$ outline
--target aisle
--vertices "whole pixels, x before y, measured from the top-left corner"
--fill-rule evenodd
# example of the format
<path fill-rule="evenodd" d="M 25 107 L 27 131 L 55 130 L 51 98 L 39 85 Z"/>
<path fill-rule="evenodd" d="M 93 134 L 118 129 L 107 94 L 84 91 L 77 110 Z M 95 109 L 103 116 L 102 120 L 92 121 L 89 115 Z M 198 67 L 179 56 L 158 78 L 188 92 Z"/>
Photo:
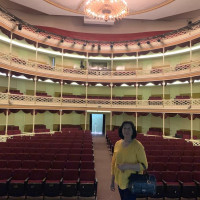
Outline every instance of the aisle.
<path fill-rule="evenodd" d="M 111 156 L 106 144 L 106 140 L 104 136 L 100 135 L 95 135 L 93 136 L 94 152 L 95 162 L 96 176 L 98 180 L 98 187 L 97 196 L 97 200 L 120 200 L 120 199 L 117 188 L 115 192 L 110 191 L 111 170 Z"/>

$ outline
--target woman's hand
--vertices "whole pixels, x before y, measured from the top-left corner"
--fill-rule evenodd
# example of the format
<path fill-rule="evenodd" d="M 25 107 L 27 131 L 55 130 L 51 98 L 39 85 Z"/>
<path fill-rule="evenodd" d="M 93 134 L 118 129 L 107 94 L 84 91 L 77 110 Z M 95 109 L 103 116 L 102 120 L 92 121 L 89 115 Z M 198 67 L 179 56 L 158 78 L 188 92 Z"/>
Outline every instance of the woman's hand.
<path fill-rule="evenodd" d="M 123 172 L 128 169 L 129 164 L 125 164 L 127 163 L 123 164 L 118 164 L 118 168 Z"/>
<path fill-rule="evenodd" d="M 115 178 L 114 175 L 112 175 L 111 180 L 110 190 L 113 191 L 115 191 L 115 180 L 114 182 Z"/>
<path fill-rule="evenodd" d="M 130 170 L 139 171 L 140 170 L 140 166 L 139 163 L 135 164 L 125 163 L 121 164 L 118 164 L 118 168 L 123 172 L 126 170 Z"/>
<path fill-rule="evenodd" d="M 115 183 L 113 182 L 111 182 L 110 189 L 111 191 L 115 191 Z"/>

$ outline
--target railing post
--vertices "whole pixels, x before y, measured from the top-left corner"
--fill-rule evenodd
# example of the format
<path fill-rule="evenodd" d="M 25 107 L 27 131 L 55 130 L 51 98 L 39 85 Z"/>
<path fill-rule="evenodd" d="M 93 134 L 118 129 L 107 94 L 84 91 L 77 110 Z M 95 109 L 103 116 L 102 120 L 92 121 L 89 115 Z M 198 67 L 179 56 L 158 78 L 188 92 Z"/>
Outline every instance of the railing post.
<path fill-rule="evenodd" d="M 191 135 L 190 139 L 193 140 L 193 114 L 190 114 L 191 120 Z"/>
<path fill-rule="evenodd" d="M 9 135 L 7 134 L 8 130 L 8 121 L 9 109 L 7 109 L 6 112 L 6 123 L 5 132 L 5 136 Z"/>

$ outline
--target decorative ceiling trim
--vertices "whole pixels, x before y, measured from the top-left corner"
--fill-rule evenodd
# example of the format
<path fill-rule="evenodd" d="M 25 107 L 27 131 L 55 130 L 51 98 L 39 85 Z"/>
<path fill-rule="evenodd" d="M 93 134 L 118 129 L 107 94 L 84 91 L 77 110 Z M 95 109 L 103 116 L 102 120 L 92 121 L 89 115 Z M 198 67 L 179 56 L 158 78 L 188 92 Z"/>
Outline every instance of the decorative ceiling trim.
<path fill-rule="evenodd" d="M 82 0 L 82 1 L 78 7 L 79 8 L 75 10 L 68 7 L 66 7 L 57 3 L 53 2 L 53 0 L 42 0 L 45 1 L 47 3 L 52 5 L 63 10 L 67 10 L 66 11 L 78 14 L 85 15 L 83 11 L 77 10 L 84 6 L 85 0 Z M 165 6 L 175 1 L 176 0 L 168 0 L 164 1 L 164 2 L 152 7 L 147 9 L 141 10 L 134 12 L 129 12 L 129 14 L 127 16 L 135 15 L 149 12 Z"/>

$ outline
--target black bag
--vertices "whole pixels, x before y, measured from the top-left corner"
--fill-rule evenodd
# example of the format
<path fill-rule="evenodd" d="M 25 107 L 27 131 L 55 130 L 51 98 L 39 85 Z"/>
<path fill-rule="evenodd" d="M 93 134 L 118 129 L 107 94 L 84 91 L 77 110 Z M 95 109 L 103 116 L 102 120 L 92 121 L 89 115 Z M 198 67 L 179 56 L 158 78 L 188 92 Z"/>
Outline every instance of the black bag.
<path fill-rule="evenodd" d="M 144 172 L 146 173 L 142 174 L 138 174 L 138 172 L 135 174 L 132 173 L 129 177 L 128 188 L 131 192 L 132 193 L 136 195 L 138 197 L 145 197 L 152 196 L 156 194 L 156 179 L 154 175 L 151 175 L 147 173 L 145 165 L 142 163 L 141 163 L 145 171 Z"/>

